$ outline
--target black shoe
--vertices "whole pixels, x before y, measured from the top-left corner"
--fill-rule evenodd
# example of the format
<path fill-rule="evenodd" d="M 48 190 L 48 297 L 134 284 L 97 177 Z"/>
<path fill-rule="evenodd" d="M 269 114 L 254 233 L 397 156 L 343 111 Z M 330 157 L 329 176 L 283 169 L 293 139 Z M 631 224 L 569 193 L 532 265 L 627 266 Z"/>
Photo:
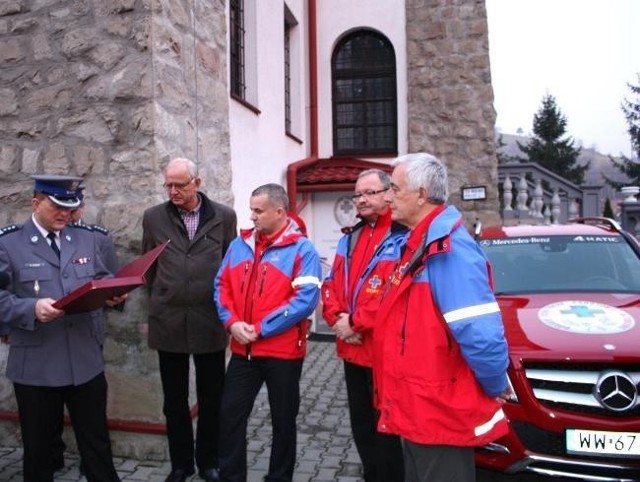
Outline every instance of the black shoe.
<path fill-rule="evenodd" d="M 206 481 L 207 482 L 216 482 L 220 481 L 220 477 L 219 474 L 218 469 L 214 468 L 199 471 L 199 477 Z"/>
<path fill-rule="evenodd" d="M 194 474 L 194 470 L 187 471 L 182 469 L 174 469 L 170 473 L 165 480 L 165 482 L 185 482 L 187 478 Z"/>

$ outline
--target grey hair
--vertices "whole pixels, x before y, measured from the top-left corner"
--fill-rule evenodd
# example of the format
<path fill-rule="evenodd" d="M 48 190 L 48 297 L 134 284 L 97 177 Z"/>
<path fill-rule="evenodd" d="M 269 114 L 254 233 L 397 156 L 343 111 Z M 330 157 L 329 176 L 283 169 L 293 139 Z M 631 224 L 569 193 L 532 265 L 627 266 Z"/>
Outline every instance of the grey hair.
<path fill-rule="evenodd" d="M 360 172 L 358 176 L 358 180 L 362 178 L 373 174 L 377 175 L 379 179 L 383 186 L 383 189 L 387 189 L 390 187 L 391 179 L 388 173 L 380 169 L 372 168 L 373 169 L 368 169 Z"/>
<path fill-rule="evenodd" d="M 175 158 L 170 161 L 165 168 L 164 172 L 166 172 L 169 168 L 174 167 L 180 165 L 186 165 L 189 176 L 192 180 L 198 177 L 198 167 L 194 162 L 189 159 L 185 158 Z"/>
<path fill-rule="evenodd" d="M 284 188 L 279 184 L 273 183 L 269 183 L 258 187 L 251 193 L 251 197 L 263 195 L 267 194 L 267 198 L 270 204 L 277 207 L 281 207 L 288 212 L 289 208 L 289 198 Z"/>
<path fill-rule="evenodd" d="M 394 167 L 402 164 L 406 166 L 406 170 L 407 184 L 409 189 L 417 191 L 421 188 L 425 188 L 428 194 L 428 201 L 433 204 L 444 204 L 448 198 L 448 179 L 447 170 L 443 162 L 435 156 L 425 153 L 413 153 L 398 157 L 393 162 Z"/>

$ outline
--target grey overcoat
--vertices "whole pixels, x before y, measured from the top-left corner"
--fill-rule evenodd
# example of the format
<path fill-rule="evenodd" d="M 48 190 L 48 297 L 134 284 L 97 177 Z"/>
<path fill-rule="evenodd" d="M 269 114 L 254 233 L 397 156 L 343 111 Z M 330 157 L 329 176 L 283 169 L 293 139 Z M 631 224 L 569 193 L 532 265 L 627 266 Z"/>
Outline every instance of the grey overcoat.
<path fill-rule="evenodd" d="M 0 269 L 11 277 L 7 290 L 0 290 L 0 310 L 3 322 L 10 324 L 10 349 L 5 373 L 10 380 L 21 384 L 52 387 L 87 383 L 104 370 L 102 351 L 103 335 L 100 323 L 103 309 L 72 315 L 67 315 L 47 323 L 39 323 L 35 317 L 35 305 L 38 298 L 48 298 L 58 299 L 91 280 L 105 277 L 110 275 L 98 253 L 95 234 L 82 226 L 67 226 L 60 231 L 61 255 L 59 259 L 30 219 L 22 225 L 13 225 L 0 230 Z"/>

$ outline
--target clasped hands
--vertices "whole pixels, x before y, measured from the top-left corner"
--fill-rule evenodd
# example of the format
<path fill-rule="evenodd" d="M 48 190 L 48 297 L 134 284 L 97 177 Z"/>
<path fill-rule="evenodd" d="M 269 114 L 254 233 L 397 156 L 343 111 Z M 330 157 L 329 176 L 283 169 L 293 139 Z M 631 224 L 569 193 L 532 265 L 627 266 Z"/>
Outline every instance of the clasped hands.
<path fill-rule="evenodd" d="M 354 331 L 351 326 L 349 322 L 349 314 L 344 312 L 339 314 L 339 318 L 333 326 L 332 328 L 337 338 L 349 344 L 354 344 L 358 345 L 362 344 L 362 335 L 359 333 Z"/>
<path fill-rule="evenodd" d="M 254 342 L 258 339 L 258 335 L 255 330 L 254 326 L 244 321 L 236 321 L 230 326 L 229 331 L 232 337 L 241 344 L 244 345 Z"/>

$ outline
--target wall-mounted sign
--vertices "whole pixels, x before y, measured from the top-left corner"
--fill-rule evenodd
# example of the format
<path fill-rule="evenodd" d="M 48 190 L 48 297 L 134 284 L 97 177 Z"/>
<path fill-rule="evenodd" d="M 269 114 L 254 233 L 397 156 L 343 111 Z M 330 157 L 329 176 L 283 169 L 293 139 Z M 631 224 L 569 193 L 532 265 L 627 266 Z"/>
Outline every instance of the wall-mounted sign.
<path fill-rule="evenodd" d="M 462 187 L 461 192 L 462 200 L 466 201 L 479 200 L 486 200 L 487 195 L 486 194 L 486 186 L 471 186 L 467 187 Z"/>

